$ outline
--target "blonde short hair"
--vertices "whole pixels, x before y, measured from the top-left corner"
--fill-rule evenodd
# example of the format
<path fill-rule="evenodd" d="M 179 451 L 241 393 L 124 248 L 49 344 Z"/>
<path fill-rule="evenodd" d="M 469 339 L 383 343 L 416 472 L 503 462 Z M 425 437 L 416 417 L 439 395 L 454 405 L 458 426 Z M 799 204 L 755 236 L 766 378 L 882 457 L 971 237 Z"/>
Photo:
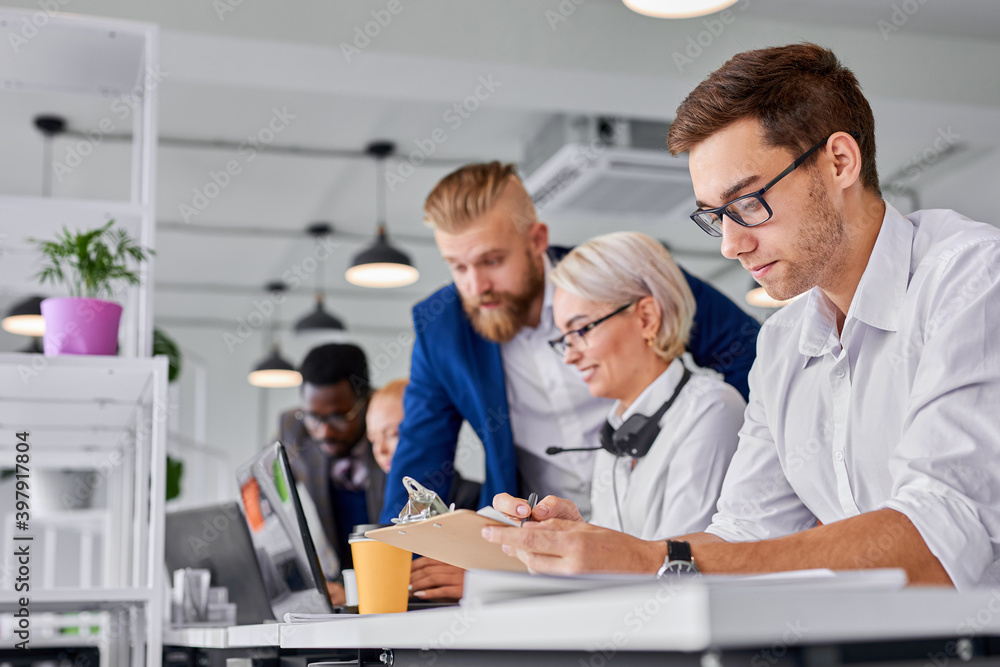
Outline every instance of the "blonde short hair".
<path fill-rule="evenodd" d="M 408 379 L 404 378 L 391 381 L 381 388 L 376 390 L 369 399 L 369 404 L 377 397 L 391 398 L 402 402 L 403 397 L 405 390 L 408 385 Z"/>
<path fill-rule="evenodd" d="M 622 305 L 650 296 L 656 300 L 662 311 L 660 326 L 651 346 L 659 356 L 668 361 L 683 353 L 688 342 L 696 307 L 694 298 L 686 279 L 664 246 L 649 236 L 636 232 L 617 232 L 597 237 L 571 251 L 550 273 L 550 278 L 555 285 L 585 300 Z"/>
<path fill-rule="evenodd" d="M 532 223 L 538 222 L 533 203 L 517 174 L 515 165 L 495 162 L 471 164 L 462 167 L 443 178 L 433 189 L 425 201 L 425 223 L 438 230 L 453 234 L 461 231 L 492 209 L 505 192 L 513 196 L 515 210 L 512 221 L 520 232 L 525 232 Z"/>

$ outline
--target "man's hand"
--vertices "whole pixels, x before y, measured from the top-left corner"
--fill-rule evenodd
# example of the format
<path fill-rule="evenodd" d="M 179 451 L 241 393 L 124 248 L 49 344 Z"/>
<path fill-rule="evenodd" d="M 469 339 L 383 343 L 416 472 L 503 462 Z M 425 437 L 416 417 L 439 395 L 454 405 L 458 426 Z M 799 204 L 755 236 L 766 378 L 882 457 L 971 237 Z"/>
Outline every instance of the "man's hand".
<path fill-rule="evenodd" d="M 330 597 L 331 603 L 335 606 L 346 605 L 346 594 L 343 585 L 336 582 L 326 582 L 327 589 Z"/>
<path fill-rule="evenodd" d="M 550 519 L 542 522 L 529 522 L 519 528 L 494 526 L 484 528 L 481 535 L 490 542 L 502 544 L 505 552 L 520 559 L 534 572 L 550 574 L 575 574 L 583 572 L 624 572 L 655 573 L 663 563 L 666 552 L 666 542 L 649 542 L 615 531 L 595 526 L 580 520 Z"/>
<path fill-rule="evenodd" d="M 561 519 L 582 522 L 583 518 L 575 504 L 569 500 L 550 495 L 541 500 L 530 513 L 533 521 L 543 521 L 549 519 Z M 526 500 L 514 497 L 506 493 L 501 493 L 494 496 L 493 507 L 497 510 L 515 520 L 526 519 L 529 514 L 529 508 Z"/>
<path fill-rule="evenodd" d="M 461 599 L 463 595 L 465 570 L 452 565 L 446 564 L 426 557 L 422 557 L 412 561 L 410 585 L 412 595 L 423 600 L 446 599 Z"/>

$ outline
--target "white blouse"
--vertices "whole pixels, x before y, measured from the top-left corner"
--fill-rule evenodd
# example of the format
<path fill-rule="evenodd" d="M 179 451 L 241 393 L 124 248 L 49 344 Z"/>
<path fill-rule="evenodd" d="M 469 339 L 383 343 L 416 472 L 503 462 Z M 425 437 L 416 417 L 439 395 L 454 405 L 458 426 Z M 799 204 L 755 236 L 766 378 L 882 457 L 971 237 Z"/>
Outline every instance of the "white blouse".
<path fill-rule="evenodd" d="M 660 420 L 661 430 L 648 453 L 634 464 L 631 457 L 617 457 L 605 450 L 597 451 L 591 488 L 592 523 L 648 540 L 661 539 L 702 531 L 711 523 L 725 475 L 736 449 L 746 404 L 737 390 L 715 375 L 692 366 L 692 377 Z M 617 402 L 607 421 L 616 429 L 634 413 L 652 415 L 669 399 L 682 377 L 684 368 L 680 360 L 676 358 L 661 375 L 649 385 L 620 418 L 617 414 Z M 614 493 L 616 487 L 622 522 L 620 526 Z"/>

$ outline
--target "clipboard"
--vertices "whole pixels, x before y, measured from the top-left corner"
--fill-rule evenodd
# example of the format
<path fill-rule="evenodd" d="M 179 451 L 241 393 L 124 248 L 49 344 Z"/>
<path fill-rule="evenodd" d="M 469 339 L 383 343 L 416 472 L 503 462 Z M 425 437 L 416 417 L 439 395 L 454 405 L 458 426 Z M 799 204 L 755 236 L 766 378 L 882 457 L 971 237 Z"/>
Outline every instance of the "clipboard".
<path fill-rule="evenodd" d="M 481 528 L 488 526 L 506 526 L 510 525 L 466 509 L 459 509 L 418 521 L 407 522 L 367 531 L 365 536 L 405 550 L 468 570 L 473 569 L 528 573 L 527 567 L 518 559 L 503 552 L 500 545 L 488 542 L 481 537 Z"/>

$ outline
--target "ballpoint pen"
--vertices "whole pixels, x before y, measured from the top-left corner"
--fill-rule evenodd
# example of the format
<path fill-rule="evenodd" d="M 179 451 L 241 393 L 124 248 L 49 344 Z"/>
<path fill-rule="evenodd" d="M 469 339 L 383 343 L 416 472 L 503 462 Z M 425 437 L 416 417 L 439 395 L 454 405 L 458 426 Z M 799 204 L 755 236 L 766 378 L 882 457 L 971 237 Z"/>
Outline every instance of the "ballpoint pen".
<path fill-rule="evenodd" d="M 522 520 L 520 525 L 523 526 L 523 522 L 531 520 L 531 514 L 534 507 L 538 501 L 538 494 L 535 492 L 531 492 L 528 497 L 527 502 L 529 508 L 529 512 L 527 516 Z"/>

